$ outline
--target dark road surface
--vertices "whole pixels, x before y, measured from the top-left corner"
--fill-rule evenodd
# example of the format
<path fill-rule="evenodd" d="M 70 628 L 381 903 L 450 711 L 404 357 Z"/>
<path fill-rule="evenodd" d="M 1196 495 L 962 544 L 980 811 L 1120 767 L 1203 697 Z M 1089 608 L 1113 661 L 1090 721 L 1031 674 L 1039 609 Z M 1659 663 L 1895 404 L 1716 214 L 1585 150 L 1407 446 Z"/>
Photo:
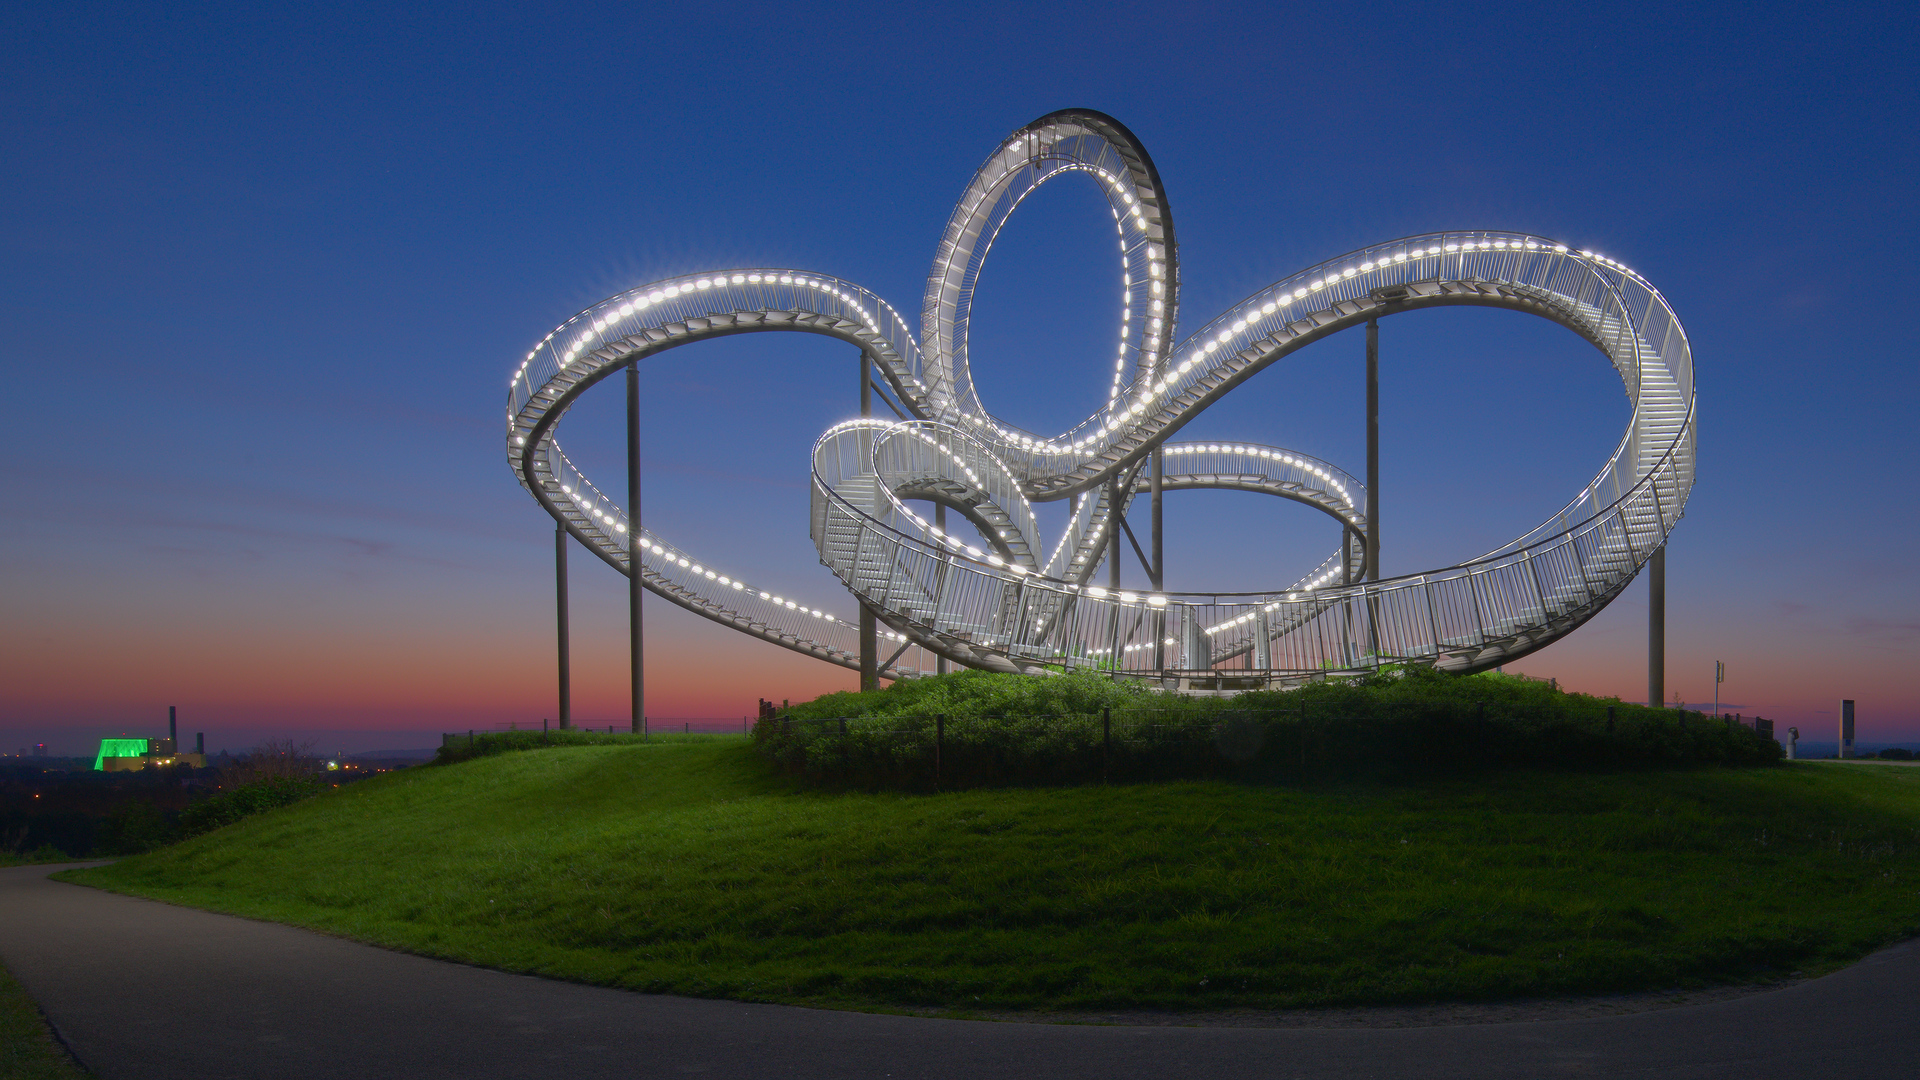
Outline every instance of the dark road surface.
<path fill-rule="evenodd" d="M 106 1078 L 556 1077 L 983 1078 L 1259 1077 L 1522 1078 L 1577 1076 L 1867 1079 L 1920 1077 L 1920 943 L 1902 944 L 1832 976 L 1729 1001 L 1614 1017 L 1467 1026 L 1377 1029 L 1125 1027 L 974 1022 L 847 1013 L 645 995 L 506 974 L 395 953 L 306 931 L 135 899 L 45 880 L 53 866 L 0 869 L 0 958 L 39 1003 L 83 1063 Z"/>

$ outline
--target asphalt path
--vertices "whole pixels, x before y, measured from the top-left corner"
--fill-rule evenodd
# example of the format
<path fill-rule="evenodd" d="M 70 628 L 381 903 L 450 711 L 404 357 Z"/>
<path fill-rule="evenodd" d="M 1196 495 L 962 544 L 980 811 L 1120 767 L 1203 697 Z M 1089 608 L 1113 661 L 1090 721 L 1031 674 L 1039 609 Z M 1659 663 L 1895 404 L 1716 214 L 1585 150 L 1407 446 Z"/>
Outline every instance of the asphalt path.
<path fill-rule="evenodd" d="M 106 1078 L 667 1077 L 878 1078 L 1372 1077 L 1488 1080 L 1568 1076 L 1908 1079 L 1920 1074 L 1920 942 L 1903 943 L 1836 974 L 1774 991 L 1714 1003 L 1610 1017 L 1438 1027 L 1355 1028 L 1144 1027 L 1005 1023 L 849 1013 L 641 994 L 514 975 L 398 953 L 290 927 L 131 898 L 46 880 L 52 866 L 0 869 L 0 958 L 37 1001 L 81 1062 Z"/>

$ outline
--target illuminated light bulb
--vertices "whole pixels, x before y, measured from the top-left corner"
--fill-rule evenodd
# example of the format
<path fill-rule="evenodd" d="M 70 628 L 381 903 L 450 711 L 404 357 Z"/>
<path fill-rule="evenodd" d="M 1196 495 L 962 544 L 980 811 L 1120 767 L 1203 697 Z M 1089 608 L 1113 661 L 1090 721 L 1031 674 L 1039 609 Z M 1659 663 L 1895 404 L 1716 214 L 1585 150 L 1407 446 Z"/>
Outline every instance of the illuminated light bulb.
<path fill-rule="evenodd" d="M 731 587 L 736 590 L 744 590 L 744 583 L 737 581 L 731 582 Z"/>
<path fill-rule="evenodd" d="M 769 600 L 770 598 L 769 594 L 763 591 L 758 593 L 759 598 L 763 600 Z"/>
<path fill-rule="evenodd" d="M 664 291 L 667 297 L 672 298 L 679 296 L 682 288 L 676 284 L 667 287 Z"/>
<path fill-rule="evenodd" d="M 1405 252 L 1396 252 L 1393 257 L 1393 262 L 1400 263 L 1407 261 L 1409 255 Z"/>

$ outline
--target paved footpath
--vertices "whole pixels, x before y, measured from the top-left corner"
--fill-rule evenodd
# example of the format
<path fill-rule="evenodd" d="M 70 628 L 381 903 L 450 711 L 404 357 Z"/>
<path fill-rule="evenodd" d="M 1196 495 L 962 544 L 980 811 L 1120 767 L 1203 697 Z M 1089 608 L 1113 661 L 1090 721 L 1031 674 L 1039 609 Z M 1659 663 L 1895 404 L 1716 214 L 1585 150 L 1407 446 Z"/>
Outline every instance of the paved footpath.
<path fill-rule="evenodd" d="M 45 866 L 0 869 L 0 958 L 33 995 L 82 1062 L 106 1079 L 608 1077 L 882 1078 L 1362 1077 L 1487 1080 L 1568 1076 L 1870 1079 L 1920 1076 L 1920 941 L 1899 945 L 1824 979 L 1717 1003 L 1612 1017 L 1446 1027 L 1374 1029 L 1129 1027 L 976 1022 L 848 1013 L 647 995 L 514 975 L 405 955 L 289 927 L 203 912 L 49 881 Z"/>

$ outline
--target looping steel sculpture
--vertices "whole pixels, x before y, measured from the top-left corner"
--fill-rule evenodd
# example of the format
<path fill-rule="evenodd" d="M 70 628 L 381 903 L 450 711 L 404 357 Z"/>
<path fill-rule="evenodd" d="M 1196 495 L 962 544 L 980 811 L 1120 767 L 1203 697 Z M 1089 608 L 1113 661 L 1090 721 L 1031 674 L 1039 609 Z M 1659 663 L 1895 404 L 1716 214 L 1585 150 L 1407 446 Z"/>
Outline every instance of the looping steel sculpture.
<path fill-rule="evenodd" d="M 1694 480 L 1695 426 L 1691 357 L 1684 330 L 1658 290 L 1616 260 L 1520 232 L 1462 231 L 1409 237 L 1364 248 L 1278 280 L 1175 342 L 1180 273 L 1172 220 L 1152 159 L 1122 124 L 1093 110 L 1068 110 L 1043 117 L 1011 134 L 980 168 L 948 223 L 929 277 L 917 336 L 889 303 L 845 279 L 789 269 L 746 268 L 675 277 L 621 293 L 569 319 L 529 352 L 510 380 L 507 451 L 522 484 L 584 545 L 659 596 L 745 633 L 852 668 L 860 665 L 855 625 L 708 566 L 649 531 L 629 529 L 626 513 L 582 475 L 554 441 L 554 426 L 577 396 L 608 375 L 688 342 L 739 333 L 788 330 L 836 337 L 862 350 L 912 419 L 856 419 L 831 427 L 813 447 L 811 531 L 822 561 L 891 630 L 886 636 L 970 667 L 1023 673 L 1093 667 L 1189 689 L 1225 688 L 1411 663 L 1472 672 L 1521 657 L 1571 632 L 1621 592 L 1680 518 Z M 1335 517 L 1353 536 L 1367 536 L 1364 489 L 1355 478 L 1307 454 L 1258 444 L 1170 442 L 1182 426 L 1247 378 L 1311 342 L 1395 313 L 1443 305 L 1499 306 L 1547 318 L 1591 342 L 1618 370 L 1634 412 L 1617 450 L 1580 492 L 1536 529 L 1479 559 L 1426 573 L 1363 582 L 1365 544 L 1351 544 L 1286 588 L 1203 594 L 1111 590 L 1092 583 L 1117 515 L 1146 484 L 1146 462 L 1161 451 L 1165 489 L 1232 488 L 1296 499 Z M 971 379 L 967 334 L 972 299 L 988 250 L 1014 209 L 1041 184 L 1070 173 L 1092 178 L 1112 209 L 1124 282 L 1115 363 L 1106 406 L 1070 430 L 1047 438 L 993 417 Z M 1051 544 L 1040 542 L 1031 503 L 1072 499 L 1070 524 Z M 966 518 L 986 543 L 945 532 L 908 503 L 944 505 Z"/>

